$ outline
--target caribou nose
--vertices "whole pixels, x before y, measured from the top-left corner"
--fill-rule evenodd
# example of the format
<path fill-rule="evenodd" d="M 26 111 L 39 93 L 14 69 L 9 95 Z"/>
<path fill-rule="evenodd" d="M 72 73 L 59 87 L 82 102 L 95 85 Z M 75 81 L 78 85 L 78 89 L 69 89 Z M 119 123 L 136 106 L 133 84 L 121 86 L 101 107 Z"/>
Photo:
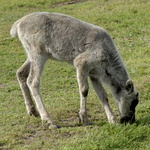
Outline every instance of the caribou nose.
<path fill-rule="evenodd" d="M 135 115 L 131 115 L 133 116 L 127 116 L 121 117 L 120 122 L 122 124 L 130 123 L 131 124 L 135 122 Z"/>

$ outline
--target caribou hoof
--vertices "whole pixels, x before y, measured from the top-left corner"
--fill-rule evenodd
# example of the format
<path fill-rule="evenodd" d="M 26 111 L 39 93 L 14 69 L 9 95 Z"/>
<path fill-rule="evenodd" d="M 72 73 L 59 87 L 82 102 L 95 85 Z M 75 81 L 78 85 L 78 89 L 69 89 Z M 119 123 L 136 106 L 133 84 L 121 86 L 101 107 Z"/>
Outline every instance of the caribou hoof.
<path fill-rule="evenodd" d="M 109 118 L 108 121 L 110 124 L 117 124 L 115 125 L 119 124 L 117 118 L 113 116 L 114 117 Z"/>
<path fill-rule="evenodd" d="M 82 118 L 82 120 L 79 116 L 79 125 L 89 126 L 94 124 L 91 122 L 86 118 L 87 119 L 83 118 L 85 119 Z"/>
<path fill-rule="evenodd" d="M 61 127 L 56 125 L 52 124 L 50 126 L 49 124 L 49 129 L 59 129 Z"/>
<path fill-rule="evenodd" d="M 60 127 L 54 124 L 49 120 L 42 120 L 42 124 L 45 125 L 50 129 L 56 129 L 60 128 Z"/>

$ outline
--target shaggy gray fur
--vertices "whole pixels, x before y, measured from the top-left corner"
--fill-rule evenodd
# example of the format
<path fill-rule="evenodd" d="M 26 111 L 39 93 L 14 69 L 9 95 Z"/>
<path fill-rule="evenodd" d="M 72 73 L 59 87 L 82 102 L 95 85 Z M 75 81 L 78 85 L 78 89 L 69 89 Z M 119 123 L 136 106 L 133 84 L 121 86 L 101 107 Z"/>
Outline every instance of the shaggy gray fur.
<path fill-rule="evenodd" d="M 84 124 L 90 124 L 87 114 L 86 105 L 86 98 L 88 94 L 88 77 L 89 77 L 96 92 L 104 107 L 109 123 L 117 123 L 117 120 L 113 114 L 108 102 L 107 94 L 101 83 L 102 82 L 106 83 L 110 87 L 115 98 L 117 103 L 118 108 L 121 118 L 121 122 L 128 122 L 132 123 L 135 119 L 135 108 L 138 102 L 138 96 L 137 92 L 134 87 L 132 82 L 129 78 L 128 74 L 125 68 L 122 60 L 110 36 L 103 28 L 87 23 L 66 15 L 56 13 L 40 12 L 38 13 L 33 13 L 26 16 L 15 22 L 11 29 L 10 33 L 13 37 L 18 36 L 27 54 L 27 60 L 23 65 L 17 72 L 17 77 L 24 96 L 26 106 L 28 114 L 36 116 L 39 114 L 42 120 L 47 122 L 50 127 L 57 127 L 52 121 L 47 111 L 41 98 L 39 89 L 40 83 L 40 78 L 42 71 L 44 65 L 48 58 L 56 60 L 63 61 L 67 62 L 75 66 L 77 73 L 77 80 L 79 85 L 80 101 L 80 109 L 79 114 L 80 122 Z M 36 103 L 37 111 L 32 100 L 31 95 Z"/>

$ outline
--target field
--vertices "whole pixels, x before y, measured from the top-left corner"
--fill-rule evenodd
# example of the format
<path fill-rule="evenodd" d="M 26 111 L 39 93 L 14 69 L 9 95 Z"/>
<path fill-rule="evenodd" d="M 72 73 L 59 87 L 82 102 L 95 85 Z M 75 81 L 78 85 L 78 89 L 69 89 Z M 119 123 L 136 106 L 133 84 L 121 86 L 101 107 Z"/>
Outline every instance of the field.
<path fill-rule="evenodd" d="M 150 150 L 150 8 L 150 0 L 73 0 L 75 1 L 67 0 L 20 0 L 0 0 L 0 150 L 121 150 Z M 52 118 L 57 125 L 61 126 L 61 128 L 52 130 L 48 129 L 46 125 L 41 122 L 40 118 L 31 117 L 27 115 L 24 102 L 23 97 L 16 78 L 16 70 L 22 65 L 26 58 L 24 51 L 21 44 L 17 38 L 11 38 L 9 32 L 13 23 L 18 19 L 27 14 L 40 11 L 44 11 L 63 13 L 79 19 L 105 28 L 110 34 L 114 40 L 116 45 L 122 56 L 128 71 L 136 87 L 140 94 L 140 102 L 136 110 L 136 123 L 129 125 L 109 125 L 103 108 L 91 86 L 87 103 L 89 118 L 94 124 L 90 126 L 79 126 L 78 119 L 79 101 L 78 86 L 76 80 L 76 73 L 74 67 L 62 62 L 57 62 L 50 60 L 46 63 L 42 76 L 41 83 L 41 91 L 42 97 L 49 113 Z M 109 96 L 109 100 L 115 113 L 119 118 L 115 104 L 110 92 L 106 86 Z"/>

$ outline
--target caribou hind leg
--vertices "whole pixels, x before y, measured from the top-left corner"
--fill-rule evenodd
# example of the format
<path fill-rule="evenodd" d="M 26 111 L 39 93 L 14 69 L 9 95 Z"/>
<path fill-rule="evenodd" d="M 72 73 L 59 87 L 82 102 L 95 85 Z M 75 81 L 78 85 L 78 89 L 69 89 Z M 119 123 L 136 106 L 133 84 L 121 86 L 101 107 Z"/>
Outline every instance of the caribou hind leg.
<path fill-rule="evenodd" d="M 109 104 L 108 100 L 107 96 L 108 97 L 106 92 L 101 83 L 96 77 L 90 76 L 90 79 L 92 83 L 93 87 L 97 94 L 100 100 L 101 100 L 105 110 L 108 120 L 109 123 L 113 124 L 117 124 L 117 120 L 112 111 Z"/>
<path fill-rule="evenodd" d="M 36 109 L 35 108 L 34 103 L 33 103 L 29 89 L 27 85 L 27 79 L 29 74 L 30 68 L 30 61 L 27 59 L 23 65 L 22 65 L 20 69 L 18 69 L 17 74 L 17 78 L 20 85 L 20 87 L 22 91 L 25 101 L 27 112 L 29 115 L 34 115 L 35 117 L 39 116 L 39 115 Z"/>
<path fill-rule="evenodd" d="M 32 95 L 35 101 L 37 109 L 38 109 L 40 116 L 42 120 L 42 121 L 47 123 L 50 129 L 52 127 L 57 128 L 57 126 L 53 124 L 53 123 L 46 109 L 41 97 L 40 92 L 40 78 L 43 68 L 44 65 L 47 59 L 46 58 L 46 57 L 41 54 L 33 54 L 35 55 L 30 57 L 32 57 L 29 75 L 27 81 L 27 83 L 30 89 Z"/>

